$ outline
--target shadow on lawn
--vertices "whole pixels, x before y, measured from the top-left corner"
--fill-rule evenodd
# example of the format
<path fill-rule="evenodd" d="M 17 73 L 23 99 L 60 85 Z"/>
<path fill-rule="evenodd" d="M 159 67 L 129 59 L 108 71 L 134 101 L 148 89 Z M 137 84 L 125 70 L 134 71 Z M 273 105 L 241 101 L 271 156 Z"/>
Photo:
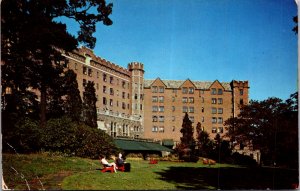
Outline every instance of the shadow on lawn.
<path fill-rule="evenodd" d="M 191 190 L 196 189 L 228 189 L 226 190 L 239 189 L 292 189 L 292 184 L 298 183 L 298 170 L 293 170 L 269 168 L 209 168 L 177 167 L 170 167 L 169 169 L 161 172 L 156 172 L 161 175 L 160 179 L 166 181 L 171 182 L 176 184 L 177 189 L 181 189 L 183 190 L 187 189 Z"/>

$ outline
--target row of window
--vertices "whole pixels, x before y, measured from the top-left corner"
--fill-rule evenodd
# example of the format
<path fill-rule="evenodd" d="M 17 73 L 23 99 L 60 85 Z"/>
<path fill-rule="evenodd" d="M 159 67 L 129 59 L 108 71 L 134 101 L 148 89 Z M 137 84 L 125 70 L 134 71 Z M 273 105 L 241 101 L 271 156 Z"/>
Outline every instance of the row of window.
<path fill-rule="evenodd" d="M 194 89 L 195 91 L 194 87 L 182 87 L 182 94 L 194 94 Z M 154 86 L 150 87 L 152 88 L 152 93 L 164 93 L 164 87 L 162 86 Z M 211 91 L 211 95 L 222 95 L 223 93 L 223 89 L 219 88 L 220 89 L 212 88 Z M 173 89 L 173 93 L 177 93 L 177 90 L 175 89 Z M 202 95 L 204 93 L 203 89 L 202 91 Z M 240 91 L 240 95 L 242 95 L 241 93 Z"/>
<path fill-rule="evenodd" d="M 161 132 L 159 133 L 164 133 L 165 131 L 165 130 L 164 126 L 153 126 L 152 128 L 152 132 L 154 133 Z M 212 133 L 222 133 L 224 132 L 223 127 L 212 127 Z M 175 126 L 173 126 L 172 129 L 173 133 L 175 130 Z"/>
<path fill-rule="evenodd" d="M 110 84 L 114 84 L 115 82 L 115 78 L 112 76 L 108 76 L 105 72 L 104 74 L 103 72 L 102 77 L 103 82 L 108 82 L 108 80 Z M 93 70 L 91 68 L 84 66 L 83 67 L 83 74 L 86 75 L 90 76 L 91 78 L 93 75 Z M 126 88 L 126 85 L 129 90 L 129 83 L 126 82 L 122 80 L 121 83 L 122 87 L 125 88 Z M 98 70 L 96 73 L 96 77 L 98 78 L 100 77 L 100 73 Z M 119 79 L 117 79 L 116 82 L 117 85 L 119 85 Z M 77 70 L 77 64 L 75 64 L 75 70 Z"/>
<path fill-rule="evenodd" d="M 113 101 L 114 103 L 113 99 L 108 99 L 105 97 L 103 97 L 102 101 L 103 105 L 107 105 L 112 106 L 114 105 Z M 127 103 L 123 102 L 121 104 L 122 109 L 126 109 L 126 104 Z M 117 101 L 116 104 L 117 107 L 119 107 L 119 101 Z M 130 107 L 129 104 L 127 104 L 127 109 L 131 108 Z M 142 110 L 142 105 L 141 103 L 140 109 Z M 137 106 L 136 107 L 137 109 Z"/>
<path fill-rule="evenodd" d="M 164 116 L 154 116 L 156 115 L 152 116 L 152 122 L 164 122 L 165 118 Z M 215 124 L 223 124 L 223 118 L 221 117 L 212 117 L 212 123 Z M 194 116 L 189 116 L 189 119 L 192 121 L 190 122 L 194 122 Z M 172 116 L 172 121 L 175 121 L 176 119 L 176 117 L 174 116 Z M 201 121 L 204 122 L 204 118 L 203 116 Z"/>
<path fill-rule="evenodd" d="M 182 108 L 182 112 L 185 113 L 194 113 L 195 111 L 194 107 L 193 106 L 187 107 L 189 106 L 183 106 Z M 164 106 L 152 106 L 152 112 L 164 112 L 165 108 L 164 110 Z M 212 112 L 210 113 L 215 114 L 223 114 L 223 108 L 220 108 L 212 107 Z M 175 110 L 175 106 L 172 106 L 172 111 L 174 112 Z M 204 107 L 202 107 L 201 111 L 204 112 Z"/>

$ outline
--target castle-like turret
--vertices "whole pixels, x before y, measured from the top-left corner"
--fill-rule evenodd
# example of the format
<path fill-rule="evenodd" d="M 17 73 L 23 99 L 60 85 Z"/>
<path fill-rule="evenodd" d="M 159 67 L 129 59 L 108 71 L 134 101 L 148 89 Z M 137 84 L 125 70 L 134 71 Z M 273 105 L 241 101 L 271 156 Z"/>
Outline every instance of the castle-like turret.
<path fill-rule="evenodd" d="M 248 88 L 249 90 L 249 85 L 248 81 L 239 81 L 233 80 L 231 83 L 232 92 L 233 96 L 232 95 L 233 103 L 233 116 L 236 117 L 239 113 L 240 109 L 239 109 L 241 105 L 248 104 L 249 100 L 249 95 Z"/>
<path fill-rule="evenodd" d="M 128 64 L 128 69 L 131 73 L 132 95 L 132 114 L 134 115 L 143 117 L 144 104 L 143 100 L 144 96 L 143 88 L 144 78 L 144 66 L 142 63 L 136 62 L 132 62 Z"/>

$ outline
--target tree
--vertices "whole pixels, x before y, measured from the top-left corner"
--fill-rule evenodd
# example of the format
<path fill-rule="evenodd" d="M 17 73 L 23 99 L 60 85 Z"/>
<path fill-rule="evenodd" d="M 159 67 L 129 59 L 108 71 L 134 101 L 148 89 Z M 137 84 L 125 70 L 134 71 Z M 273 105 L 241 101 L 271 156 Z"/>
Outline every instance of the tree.
<path fill-rule="evenodd" d="M 298 35 L 298 16 L 294 16 L 296 17 L 293 17 L 293 20 L 296 25 L 293 29 L 292 31 L 294 31 L 296 35 L 297 33 Z"/>
<path fill-rule="evenodd" d="M 188 114 L 186 113 L 183 120 L 182 129 L 179 131 L 182 133 L 182 137 L 180 139 L 181 141 L 179 145 L 177 145 L 179 156 L 179 158 L 183 159 L 187 161 L 194 161 L 196 156 L 195 153 L 195 142 L 194 135 L 193 137 L 194 131 L 192 125 L 192 123 L 189 118 Z"/>
<path fill-rule="evenodd" d="M 211 139 L 210 141 L 209 135 L 206 131 L 202 130 L 199 128 L 200 129 L 199 131 L 197 127 L 197 139 L 198 151 L 199 156 L 206 157 L 210 157 L 213 149 L 213 143 Z M 198 125 L 197 126 L 198 128 Z M 201 125 L 200 126 L 201 128 Z"/>
<path fill-rule="evenodd" d="M 40 114 L 41 126 L 45 127 L 46 121 L 47 99 L 48 95 L 47 91 L 54 86 L 53 81 L 62 73 L 60 62 L 62 60 L 61 51 L 73 51 L 77 46 L 78 42 L 85 44 L 92 49 L 95 45 L 96 40 L 93 36 L 96 23 L 101 22 L 106 25 L 111 25 L 112 23 L 108 16 L 112 13 L 112 4 L 106 5 L 105 0 L 55 0 L 51 1 L 37 0 L 3 0 L 1 4 L 1 33 L 1 55 L 4 64 L 8 66 L 3 68 L 2 73 L 2 79 L 6 84 L 3 86 L 10 86 L 13 92 L 30 88 L 38 89 L 40 93 Z M 66 25 L 54 20 L 59 17 L 66 17 L 74 20 L 78 22 L 80 26 L 80 30 L 76 38 L 67 32 Z"/>
<path fill-rule="evenodd" d="M 65 95 L 64 107 L 66 115 L 76 122 L 80 122 L 81 121 L 82 111 L 82 101 L 80 96 L 80 92 L 78 88 L 78 84 L 76 78 L 76 74 L 75 72 L 71 70 L 67 70 L 63 78 L 64 84 L 63 83 L 63 88 L 65 91 L 66 97 Z"/>
<path fill-rule="evenodd" d="M 298 138 L 295 136 L 298 132 L 297 127 L 297 120 L 298 110 L 294 109 L 298 107 L 298 105 L 296 98 L 298 93 L 292 95 L 290 99 L 285 102 L 277 98 L 272 98 L 262 101 L 250 101 L 249 105 L 245 105 L 241 108 L 241 112 L 237 117 L 228 119 L 225 123 L 228 132 L 227 136 L 239 143 L 244 143 L 250 146 L 254 149 L 258 149 L 262 152 L 261 159 L 265 164 L 275 164 L 278 158 L 287 158 L 288 155 L 282 156 L 282 152 L 286 149 L 294 153 L 299 151 L 295 148 L 291 149 L 288 145 L 297 145 Z M 297 157 L 292 159 L 294 160 L 298 159 Z"/>
<path fill-rule="evenodd" d="M 97 126 L 97 119 L 96 106 L 96 102 L 97 100 L 95 92 L 94 83 L 89 81 L 86 86 L 83 95 L 83 121 L 84 121 L 86 125 L 96 128 Z"/>

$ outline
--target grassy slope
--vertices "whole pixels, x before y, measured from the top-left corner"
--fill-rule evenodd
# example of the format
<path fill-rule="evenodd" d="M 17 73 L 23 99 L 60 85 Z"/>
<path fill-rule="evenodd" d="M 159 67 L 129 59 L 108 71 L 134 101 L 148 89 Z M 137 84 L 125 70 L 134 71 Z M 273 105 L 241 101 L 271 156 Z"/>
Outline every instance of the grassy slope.
<path fill-rule="evenodd" d="M 4 179 L 10 188 L 19 189 L 28 189 L 25 179 L 26 179 L 31 189 L 45 189 L 100 190 L 142 190 L 157 189 L 161 190 L 166 189 L 170 190 L 173 189 L 236 189 L 287 189 L 291 188 L 291 184 L 297 182 L 298 178 L 298 171 L 280 169 L 254 168 L 243 168 L 226 165 L 204 166 L 200 163 L 187 163 L 165 162 L 159 161 L 159 163 L 151 166 L 147 161 L 128 159 L 126 160 L 131 163 L 131 172 L 103 173 L 98 170 L 102 167 L 97 160 L 92 160 L 73 157 L 69 158 L 61 157 L 50 157 L 46 155 L 11 155 L 3 154 L 3 161 Z"/>

